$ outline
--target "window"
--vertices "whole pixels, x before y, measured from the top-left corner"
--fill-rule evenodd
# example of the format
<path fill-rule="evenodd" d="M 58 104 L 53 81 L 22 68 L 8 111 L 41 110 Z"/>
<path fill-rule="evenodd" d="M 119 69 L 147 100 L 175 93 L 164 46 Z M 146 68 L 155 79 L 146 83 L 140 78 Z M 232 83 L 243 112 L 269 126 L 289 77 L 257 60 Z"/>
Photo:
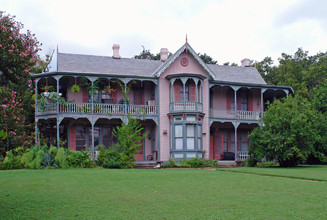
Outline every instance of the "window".
<path fill-rule="evenodd" d="M 183 125 L 175 125 L 175 149 L 178 150 L 183 150 Z"/>
<path fill-rule="evenodd" d="M 244 90 L 242 90 L 241 89 L 240 94 L 238 98 L 239 99 L 238 102 L 238 110 L 248 111 L 248 92 Z"/>
<path fill-rule="evenodd" d="M 195 125 L 186 125 L 187 135 L 187 150 L 194 150 L 195 148 L 195 134 L 194 129 L 195 131 Z"/>
<path fill-rule="evenodd" d="M 185 96 L 184 98 L 183 86 L 180 87 L 180 92 L 181 102 L 185 102 L 183 101 L 188 102 L 189 100 L 189 87 L 187 83 L 185 86 Z"/>
<path fill-rule="evenodd" d="M 173 136 L 174 142 L 174 150 L 184 151 L 185 150 L 201 150 L 202 148 L 202 126 L 197 124 L 189 124 L 184 123 L 180 124 L 174 125 L 174 138 Z"/>

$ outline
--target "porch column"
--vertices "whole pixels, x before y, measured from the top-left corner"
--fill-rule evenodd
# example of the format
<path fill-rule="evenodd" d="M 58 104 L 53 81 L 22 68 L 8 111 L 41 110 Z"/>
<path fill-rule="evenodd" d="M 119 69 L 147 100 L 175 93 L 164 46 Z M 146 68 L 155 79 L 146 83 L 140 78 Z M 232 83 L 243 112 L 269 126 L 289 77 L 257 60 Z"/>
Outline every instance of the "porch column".
<path fill-rule="evenodd" d="M 183 101 L 184 111 L 185 109 L 185 103 L 186 105 L 185 101 L 186 97 L 184 96 L 186 95 L 185 90 L 185 85 L 186 81 L 185 83 L 183 79 Z"/>
<path fill-rule="evenodd" d="M 94 122 L 93 117 L 91 121 L 92 133 L 91 131 L 92 135 L 92 161 L 96 160 L 95 159 L 95 155 L 94 140 Z"/>
<path fill-rule="evenodd" d="M 263 89 L 261 88 L 260 92 L 261 90 L 261 119 L 263 116 L 263 108 L 264 110 L 263 101 Z"/>
<path fill-rule="evenodd" d="M 237 153 L 238 155 L 238 151 L 237 146 L 238 148 L 237 143 L 237 134 L 238 122 L 232 123 L 234 124 L 234 128 L 235 136 L 234 134 L 235 142 L 235 160 L 239 159 L 238 158 Z"/>
<path fill-rule="evenodd" d="M 37 86 L 38 80 L 36 80 L 35 87 L 35 117 L 37 114 L 38 109 L 37 100 L 37 94 L 38 94 L 37 92 L 38 88 Z M 38 137 L 38 127 L 37 125 L 38 121 L 39 120 L 35 119 L 35 145 L 37 145 Z"/>
<path fill-rule="evenodd" d="M 237 99 L 236 101 L 237 97 L 237 91 L 238 90 L 234 89 L 234 118 L 237 119 Z"/>
<path fill-rule="evenodd" d="M 57 77 L 56 76 L 57 84 L 57 115 L 59 115 L 59 79 L 61 78 Z"/>
<path fill-rule="evenodd" d="M 92 107 L 91 105 L 92 113 L 93 115 L 94 110 L 94 86 L 93 88 L 94 84 L 93 77 L 91 81 L 92 86 L 91 89 L 92 87 L 91 96 L 91 101 L 92 105 L 91 103 Z"/>
<path fill-rule="evenodd" d="M 124 81 L 124 114 L 127 115 L 127 93 L 126 95 L 127 91 L 127 87 L 126 89 L 127 84 L 128 83 Z"/>
<path fill-rule="evenodd" d="M 60 123 L 59 120 L 59 116 L 57 116 L 56 120 L 57 118 L 56 122 L 57 120 L 57 147 L 59 150 L 60 146 L 60 142 L 59 131 L 59 127 Z"/>

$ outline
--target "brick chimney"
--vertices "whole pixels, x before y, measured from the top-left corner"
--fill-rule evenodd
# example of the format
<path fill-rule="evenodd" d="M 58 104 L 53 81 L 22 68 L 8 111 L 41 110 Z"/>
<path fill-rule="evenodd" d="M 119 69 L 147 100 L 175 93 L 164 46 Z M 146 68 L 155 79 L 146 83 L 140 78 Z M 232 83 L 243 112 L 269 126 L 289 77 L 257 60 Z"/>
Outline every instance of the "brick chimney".
<path fill-rule="evenodd" d="M 243 58 L 245 59 L 241 60 L 241 66 L 244 67 L 249 67 L 250 65 L 250 59 L 247 58 Z"/>
<path fill-rule="evenodd" d="M 160 53 L 160 60 L 164 62 L 165 61 L 168 59 L 168 49 L 166 48 L 161 48 Z"/>
<path fill-rule="evenodd" d="M 120 59 L 121 58 L 119 54 L 120 45 L 118 44 L 114 44 L 112 48 L 113 48 L 113 58 L 118 59 Z"/>

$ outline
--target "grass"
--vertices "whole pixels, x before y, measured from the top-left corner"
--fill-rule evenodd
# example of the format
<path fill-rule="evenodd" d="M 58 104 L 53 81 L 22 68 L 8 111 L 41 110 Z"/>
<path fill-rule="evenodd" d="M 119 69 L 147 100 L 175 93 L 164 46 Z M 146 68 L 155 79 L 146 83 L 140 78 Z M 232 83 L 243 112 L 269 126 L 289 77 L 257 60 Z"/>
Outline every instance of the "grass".
<path fill-rule="evenodd" d="M 0 171 L 0 219 L 7 219 L 155 219 L 301 219 L 327 219 L 327 181 L 311 181 L 273 176 L 247 175 L 231 172 L 190 169 L 133 170 L 85 169 L 70 169 L 64 170 L 55 169 L 51 170 L 24 170 Z M 296 168 L 288 172 L 299 173 L 306 169 L 316 178 L 326 175 L 327 165 L 307 168 Z M 283 169 L 275 169 L 282 173 Z"/>
<path fill-rule="evenodd" d="M 285 177 L 303 179 L 312 180 L 323 181 L 327 181 L 327 166 L 319 165 L 314 165 L 316 166 L 310 165 L 312 166 L 303 166 L 286 168 L 276 167 L 245 167 L 225 168 L 221 168 L 217 170 L 223 171 L 234 172 L 252 174 L 265 175 L 281 177 Z"/>

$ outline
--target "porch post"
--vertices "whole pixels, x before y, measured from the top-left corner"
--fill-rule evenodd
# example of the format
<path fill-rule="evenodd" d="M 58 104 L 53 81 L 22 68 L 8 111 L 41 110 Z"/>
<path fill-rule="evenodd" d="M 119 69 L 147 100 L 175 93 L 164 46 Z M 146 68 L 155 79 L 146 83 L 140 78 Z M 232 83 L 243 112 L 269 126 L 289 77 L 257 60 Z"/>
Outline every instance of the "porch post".
<path fill-rule="evenodd" d="M 234 145 L 235 149 L 235 160 L 239 159 L 238 158 L 237 153 L 238 155 L 237 142 L 237 132 L 238 122 L 237 122 L 235 123 L 234 124 L 234 128 L 235 136 L 234 134 L 235 142 L 235 147 Z"/>
<path fill-rule="evenodd" d="M 94 153 L 95 155 L 94 140 L 94 120 L 93 117 L 91 121 L 92 133 L 91 131 L 92 135 L 92 161 L 96 160 L 95 159 L 95 157 Z"/>
<path fill-rule="evenodd" d="M 238 90 L 234 89 L 234 118 L 237 119 L 237 99 L 236 101 L 237 97 L 237 91 Z"/>
<path fill-rule="evenodd" d="M 38 86 L 37 88 L 38 79 L 35 84 L 35 116 L 37 116 L 38 107 L 37 102 L 37 95 L 38 93 L 37 94 Z M 35 145 L 37 145 L 38 137 L 38 127 L 37 125 L 38 121 L 39 120 L 35 119 Z"/>
<path fill-rule="evenodd" d="M 59 78 L 60 80 L 59 75 L 57 78 L 56 76 L 57 84 L 57 115 L 59 115 Z"/>
<path fill-rule="evenodd" d="M 38 121 L 39 120 L 35 119 L 35 146 L 37 146 L 38 140 L 38 126 L 37 125 Z"/>
<path fill-rule="evenodd" d="M 127 114 L 127 100 L 125 100 L 124 98 L 124 112 L 126 116 Z M 127 93 L 127 87 L 126 89 L 127 84 L 124 80 L 124 96 L 127 96 L 126 91 Z M 126 98 L 127 99 L 127 97 L 123 97 Z"/>
<path fill-rule="evenodd" d="M 57 120 L 57 148 L 59 149 L 60 148 L 60 144 L 59 129 L 59 123 L 60 125 L 59 120 L 59 116 L 57 116 L 56 120 L 57 118 L 56 122 Z"/>
<path fill-rule="evenodd" d="M 92 111 L 92 115 L 94 111 L 94 88 L 93 87 L 94 85 L 93 76 L 91 82 L 92 86 L 91 99 L 91 104 L 92 102 L 91 106 L 92 105 L 91 107 Z"/>
<path fill-rule="evenodd" d="M 186 97 L 185 98 L 186 93 L 185 92 L 185 85 L 186 81 L 185 83 L 183 79 L 183 103 L 184 109 L 182 110 L 185 110 L 185 103 L 186 105 L 185 101 Z"/>
<path fill-rule="evenodd" d="M 198 105 L 199 101 L 198 96 L 198 80 L 195 81 L 194 78 L 193 80 L 195 84 L 195 110 L 198 111 Z"/>
<path fill-rule="evenodd" d="M 263 102 L 263 89 L 261 88 L 260 92 L 261 90 L 261 119 L 263 116 L 263 107 L 264 109 Z"/>

